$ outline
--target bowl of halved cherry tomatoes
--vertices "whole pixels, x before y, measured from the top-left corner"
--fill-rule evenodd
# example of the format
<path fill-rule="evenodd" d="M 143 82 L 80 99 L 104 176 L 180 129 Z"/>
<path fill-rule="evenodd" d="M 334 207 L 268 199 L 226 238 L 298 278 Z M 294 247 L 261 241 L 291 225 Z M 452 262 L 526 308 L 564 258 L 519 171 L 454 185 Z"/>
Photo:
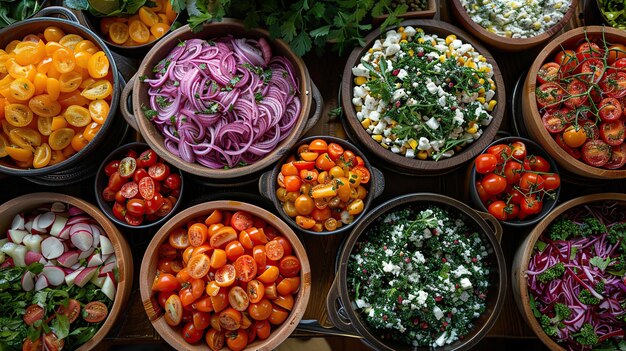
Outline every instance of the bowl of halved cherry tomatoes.
<path fill-rule="evenodd" d="M 560 193 L 561 183 L 557 165 L 545 151 L 536 143 L 528 139 L 517 137 L 507 137 L 496 140 L 492 143 L 479 155 L 475 158 L 470 171 L 470 196 L 473 203 L 478 209 L 489 213 L 502 223 L 511 226 L 527 226 L 537 223 L 555 207 Z"/>
<path fill-rule="evenodd" d="M 556 38 L 538 55 L 530 69 L 525 82 L 525 92 L 522 98 L 522 110 L 525 124 L 531 138 L 539 142 L 561 167 L 573 173 L 586 177 L 604 179 L 626 178 L 626 147 L 624 140 L 626 133 L 626 48 L 626 35 L 623 31 L 606 27 L 592 26 L 572 30 Z"/>
<path fill-rule="evenodd" d="M 107 217 L 120 226 L 136 229 L 143 229 L 158 226 L 171 218 L 181 204 L 180 200 L 183 189 L 183 173 L 163 160 L 146 143 L 134 142 L 122 146 L 113 151 L 101 164 L 95 178 L 95 193 L 98 204 Z"/>
<path fill-rule="evenodd" d="M 259 182 L 259 190 L 261 194 L 272 201 L 281 217 L 293 227 L 304 233 L 318 235 L 335 234 L 348 231 L 368 210 L 374 198 L 378 197 L 384 189 L 384 175 L 371 165 L 363 153 L 354 145 L 342 139 L 326 136 L 314 136 L 303 139 L 293 147 L 289 153 L 285 154 L 272 170 L 261 175 Z"/>
<path fill-rule="evenodd" d="M 150 243 L 143 258 L 140 275 L 141 297 L 148 316 L 158 333 L 174 348 L 180 350 L 270 350 L 275 348 L 291 334 L 301 319 L 308 303 L 311 286 L 311 272 L 305 249 L 291 228 L 270 212 L 250 204 L 234 201 L 215 201 L 200 204 L 182 211 L 162 226 Z"/>

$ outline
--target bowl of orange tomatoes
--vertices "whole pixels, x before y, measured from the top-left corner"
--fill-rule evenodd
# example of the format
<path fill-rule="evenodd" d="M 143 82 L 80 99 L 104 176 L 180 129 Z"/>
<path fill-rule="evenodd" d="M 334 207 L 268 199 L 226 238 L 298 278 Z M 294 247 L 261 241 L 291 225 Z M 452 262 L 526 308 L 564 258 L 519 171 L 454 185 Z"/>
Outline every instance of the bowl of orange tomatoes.
<path fill-rule="evenodd" d="M 62 19 L 45 17 L 29 19 L 0 30 L 0 90 L 0 172 L 20 176 L 38 176 L 51 174 L 68 168 L 92 153 L 106 138 L 111 128 L 119 98 L 119 80 L 115 63 L 111 54 L 102 40 L 94 33 L 73 21 Z M 75 20 L 73 14 L 63 8 L 53 7 L 42 10 L 40 14 L 62 13 Z"/>
<path fill-rule="evenodd" d="M 302 140 L 283 156 L 272 170 L 265 173 L 259 178 L 259 192 L 274 203 L 276 210 L 285 221 L 297 230 L 307 234 L 320 235 L 336 234 L 348 231 L 362 218 L 369 208 L 374 198 L 380 196 L 384 189 L 384 176 L 381 171 L 373 167 L 362 152 L 357 147 L 345 140 L 328 136 L 312 136 Z"/>
<path fill-rule="evenodd" d="M 294 330 L 302 318 L 308 302 L 311 288 L 311 273 L 306 251 L 293 230 L 276 216 L 256 206 L 236 201 L 212 201 L 191 207 L 177 214 L 158 231 L 150 243 L 142 260 L 140 276 L 140 290 L 145 309 L 155 329 L 173 348 L 180 350 L 220 350 L 224 348 L 232 350 L 271 350 L 281 344 Z"/>

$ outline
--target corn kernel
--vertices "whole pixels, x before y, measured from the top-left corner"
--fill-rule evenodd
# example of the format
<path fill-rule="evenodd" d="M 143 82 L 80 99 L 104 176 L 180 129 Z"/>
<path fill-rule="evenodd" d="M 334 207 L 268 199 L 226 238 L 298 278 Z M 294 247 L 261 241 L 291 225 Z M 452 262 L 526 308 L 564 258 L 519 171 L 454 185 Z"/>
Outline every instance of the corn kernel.
<path fill-rule="evenodd" d="M 482 88 L 479 88 L 478 92 L 480 95 L 484 95 L 485 94 L 485 90 L 484 87 L 480 87 Z"/>
<path fill-rule="evenodd" d="M 472 134 L 473 134 L 477 133 L 478 129 L 477 126 L 473 126 L 467 129 L 466 130 L 467 133 Z"/>
<path fill-rule="evenodd" d="M 492 26 L 488 26 L 487 30 L 492 33 L 495 33 L 496 31 L 494 27 Z"/>
<path fill-rule="evenodd" d="M 485 102 L 485 98 L 483 97 L 477 97 L 476 100 L 482 104 L 486 103 Z"/>
<path fill-rule="evenodd" d="M 401 35 L 401 39 L 406 41 L 407 37 L 408 37 L 406 33 L 404 31 Z M 402 41 L 401 42 L 402 44 Z"/>
<path fill-rule="evenodd" d="M 416 31 L 418 33 L 424 33 L 424 30 L 421 28 L 417 28 Z"/>
<path fill-rule="evenodd" d="M 381 146 L 386 149 L 389 149 L 389 146 L 388 145 L 384 143 L 380 143 Z"/>
<path fill-rule="evenodd" d="M 421 37 L 419 38 L 417 39 L 419 40 L 417 40 L 419 44 L 423 44 L 425 43 L 425 39 Z"/>
<path fill-rule="evenodd" d="M 490 72 L 491 70 L 492 69 L 488 66 L 484 66 L 480 68 L 479 71 L 480 72 Z"/>
<path fill-rule="evenodd" d="M 365 118 L 362 122 L 361 120 L 361 124 L 364 128 L 368 129 L 371 123 L 371 120 L 369 118 Z"/>
<path fill-rule="evenodd" d="M 560 9 L 562 7 L 562 3 L 560 2 L 556 2 L 558 3 L 554 4 L 554 8 L 556 9 Z"/>
<path fill-rule="evenodd" d="M 541 29 L 541 23 L 537 22 L 536 22 L 534 23 L 533 24 L 533 29 L 537 30 Z"/>
<path fill-rule="evenodd" d="M 400 44 L 405 44 L 409 42 L 405 39 L 402 39 L 400 42 Z"/>
<path fill-rule="evenodd" d="M 368 50 L 368 54 L 369 52 L 370 54 L 374 52 L 373 48 L 371 48 Z"/>
<path fill-rule="evenodd" d="M 446 57 L 445 55 L 444 55 L 440 55 L 439 57 L 439 61 L 443 63 L 444 61 L 445 63 Z"/>
<path fill-rule="evenodd" d="M 397 32 L 402 33 L 404 32 L 405 28 L 402 26 L 398 28 Z"/>
<path fill-rule="evenodd" d="M 478 81 L 479 84 L 482 85 L 486 82 L 485 81 L 483 78 L 480 78 Z"/>
<path fill-rule="evenodd" d="M 367 82 L 367 78 L 366 77 L 358 76 L 359 77 L 355 77 L 354 81 L 356 85 L 362 85 L 366 83 Z"/>
<path fill-rule="evenodd" d="M 464 66 L 467 67 L 475 69 L 476 68 L 476 64 L 471 60 L 468 60 L 465 64 Z"/>
<path fill-rule="evenodd" d="M 437 42 L 435 40 L 431 40 L 431 45 L 433 46 L 437 45 Z"/>
<path fill-rule="evenodd" d="M 487 111 L 493 111 L 493 110 L 495 107 L 497 103 L 497 101 L 495 100 L 490 100 L 488 104 Z"/>
<path fill-rule="evenodd" d="M 377 135 L 372 135 L 372 139 L 373 139 L 378 142 L 381 142 L 383 138 L 383 136 L 379 134 L 375 134 Z"/>
<path fill-rule="evenodd" d="M 486 58 L 482 55 L 479 55 L 478 58 L 479 61 L 482 62 L 486 62 Z"/>
<path fill-rule="evenodd" d="M 445 41 L 448 46 L 449 45 L 455 40 L 457 39 L 456 35 L 452 34 L 451 34 L 449 35 L 445 38 Z"/>
<path fill-rule="evenodd" d="M 461 56 L 457 57 L 457 62 L 461 64 L 464 64 L 466 61 L 465 57 Z"/>
<path fill-rule="evenodd" d="M 408 52 L 408 55 L 411 57 L 415 56 L 414 55 L 414 50 L 410 49 Z"/>
<path fill-rule="evenodd" d="M 411 149 L 415 150 L 417 148 L 418 142 L 416 140 L 412 139 L 411 138 L 408 142 L 410 147 L 411 147 Z"/>
<path fill-rule="evenodd" d="M 423 150 L 421 151 L 419 151 L 417 155 L 418 159 L 423 160 L 425 160 L 426 159 L 428 155 L 427 151 Z"/>
<path fill-rule="evenodd" d="M 394 120 L 392 120 L 391 124 L 390 124 L 392 128 L 397 126 L 398 122 Z M 395 139 L 395 136 L 394 137 Z"/>
<path fill-rule="evenodd" d="M 506 31 L 505 32 L 505 37 L 510 38 L 511 38 L 513 33 L 511 32 L 513 31 L 508 30 Z"/>

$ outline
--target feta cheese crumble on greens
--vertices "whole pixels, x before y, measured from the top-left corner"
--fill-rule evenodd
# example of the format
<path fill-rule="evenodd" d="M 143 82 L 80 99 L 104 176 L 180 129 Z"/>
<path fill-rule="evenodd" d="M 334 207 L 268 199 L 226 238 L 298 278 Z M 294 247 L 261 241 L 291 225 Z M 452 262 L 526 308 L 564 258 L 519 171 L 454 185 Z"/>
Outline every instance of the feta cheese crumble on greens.
<path fill-rule="evenodd" d="M 398 340 L 417 347 L 440 347 L 462 338 L 473 329 L 473 321 L 485 311 L 489 284 L 489 267 L 487 247 L 477 231 L 461 213 L 434 206 L 426 208 L 409 208 L 393 211 L 380 219 L 361 237 L 366 239 L 357 243 L 348 263 L 348 289 L 359 311 L 374 335 L 384 339 Z"/>
<path fill-rule="evenodd" d="M 469 44 L 458 39 L 452 34 L 444 38 L 408 26 L 386 32 L 361 58 L 357 66 L 353 67 L 354 83 L 352 99 L 358 120 L 375 141 L 392 152 L 410 158 L 438 160 L 442 157 L 450 157 L 483 134 L 482 128 L 492 121 L 490 113 L 496 106 L 493 66 Z"/>

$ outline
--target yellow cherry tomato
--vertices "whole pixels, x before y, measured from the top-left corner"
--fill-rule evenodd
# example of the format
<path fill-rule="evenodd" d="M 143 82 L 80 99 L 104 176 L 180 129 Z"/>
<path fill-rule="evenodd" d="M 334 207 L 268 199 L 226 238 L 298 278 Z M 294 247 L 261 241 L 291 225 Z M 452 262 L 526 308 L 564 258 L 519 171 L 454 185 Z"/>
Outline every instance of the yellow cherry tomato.
<path fill-rule="evenodd" d="M 19 78 L 12 81 L 9 87 L 10 91 L 10 96 L 15 99 L 21 101 L 25 101 L 29 99 L 34 95 L 35 91 L 35 87 L 33 83 L 29 80 L 24 78 Z"/>
<path fill-rule="evenodd" d="M 64 31 L 60 28 L 55 26 L 48 26 L 44 31 L 44 37 L 47 42 L 58 42 L 65 35 Z"/>
<path fill-rule="evenodd" d="M 71 105 L 66 110 L 64 114 L 66 121 L 71 125 L 75 127 L 84 127 L 88 125 L 88 124 L 92 122 L 89 110 L 81 106 Z"/>
<path fill-rule="evenodd" d="M 150 29 L 151 34 L 157 39 L 163 37 L 168 31 L 170 27 L 168 24 L 162 23 L 158 23 L 153 26 Z"/>
<path fill-rule="evenodd" d="M 49 137 L 48 142 L 52 150 L 62 150 L 70 145 L 71 141 L 75 134 L 74 130 L 70 128 L 62 128 L 52 132 Z"/>
<path fill-rule="evenodd" d="M 103 99 L 112 94 L 113 88 L 112 84 L 107 80 L 98 80 L 86 88 L 82 91 L 81 95 L 90 100 Z"/>
<path fill-rule="evenodd" d="M 110 64 L 108 59 L 103 51 L 99 51 L 91 56 L 88 62 L 88 71 L 90 76 L 96 79 L 105 77 L 108 73 Z"/>
<path fill-rule="evenodd" d="M 129 37 L 129 28 L 127 24 L 119 22 L 113 22 L 109 27 L 109 31 L 108 33 L 110 38 L 113 43 L 120 45 L 127 41 Z"/>
<path fill-rule="evenodd" d="M 52 56 L 53 61 L 53 65 L 59 73 L 63 74 L 71 71 L 75 68 L 76 64 L 73 52 L 67 48 L 60 48 L 54 52 Z"/>
<path fill-rule="evenodd" d="M 78 89 L 83 79 L 81 74 L 75 71 L 64 73 L 59 77 L 60 89 L 61 92 L 70 92 L 74 91 Z"/>
<path fill-rule="evenodd" d="M 69 49 L 74 50 L 77 44 L 85 39 L 82 38 L 82 37 L 76 34 L 68 34 L 64 36 L 57 42 L 62 45 Z"/>
<path fill-rule="evenodd" d="M 33 97 L 28 101 L 28 106 L 33 113 L 39 116 L 53 117 L 57 115 L 61 112 L 62 106 L 57 100 L 53 99 L 51 95 L 47 94 L 42 94 Z"/>
<path fill-rule="evenodd" d="M 89 106 L 89 110 L 91 117 L 93 121 L 102 125 L 105 122 L 110 110 L 109 104 L 104 100 L 99 99 L 90 102 Z"/>
<path fill-rule="evenodd" d="M 145 6 L 143 6 L 139 9 L 138 14 L 140 19 L 147 27 L 151 27 L 158 23 L 159 22 L 159 18 L 157 14 L 151 9 Z"/>
<path fill-rule="evenodd" d="M 18 127 L 24 127 L 31 123 L 33 119 L 33 113 L 29 107 L 25 105 L 21 104 L 9 104 L 5 106 L 5 118 L 8 123 L 13 126 Z"/>
<path fill-rule="evenodd" d="M 34 153 L 33 164 L 33 168 L 43 168 L 49 164 L 52 157 L 52 151 L 49 145 L 44 143 L 37 147 Z"/>
<path fill-rule="evenodd" d="M 129 34 L 132 39 L 139 44 L 143 44 L 148 43 L 150 34 L 148 27 L 141 21 L 132 21 L 129 25 Z"/>

